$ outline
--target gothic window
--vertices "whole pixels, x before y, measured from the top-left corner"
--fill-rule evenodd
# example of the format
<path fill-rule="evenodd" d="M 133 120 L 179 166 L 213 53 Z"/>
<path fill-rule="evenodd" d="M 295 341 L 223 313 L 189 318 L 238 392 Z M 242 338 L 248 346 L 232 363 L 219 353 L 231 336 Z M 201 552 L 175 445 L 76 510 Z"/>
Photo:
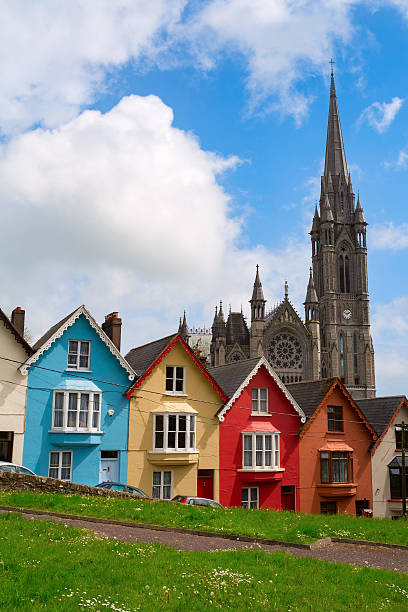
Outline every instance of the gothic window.
<path fill-rule="evenodd" d="M 322 373 L 322 378 L 327 378 L 328 374 L 327 373 L 327 367 L 325 363 L 323 362 L 321 367 Z"/>
<path fill-rule="evenodd" d="M 353 362 L 354 374 L 355 384 L 359 384 L 358 360 L 358 346 L 357 335 L 355 332 L 353 335 Z"/>
<path fill-rule="evenodd" d="M 237 362 L 241 360 L 242 358 L 241 354 L 236 352 L 234 353 L 233 353 L 229 360 L 231 362 Z"/>
<path fill-rule="evenodd" d="M 340 369 L 340 377 L 343 382 L 344 382 L 344 370 L 345 372 L 344 363 L 344 338 L 342 333 L 340 333 L 339 340 L 339 349 Z"/>
<path fill-rule="evenodd" d="M 301 344 L 297 338 L 291 334 L 283 332 L 273 337 L 267 349 L 267 355 L 270 362 L 281 378 L 283 382 L 287 383 L 294 382 L 298 382 L 300 379 L 299 375 L 303 375 L 303 352 Z"/>
<path fill-rule="evenodd" d="M 338 259 L 339 279 L 339 287 L 341 293 L 350 293 L 350 259 L 349 255 L 345 252 L 345 248 L 343 246 L 342 251 Z"/>

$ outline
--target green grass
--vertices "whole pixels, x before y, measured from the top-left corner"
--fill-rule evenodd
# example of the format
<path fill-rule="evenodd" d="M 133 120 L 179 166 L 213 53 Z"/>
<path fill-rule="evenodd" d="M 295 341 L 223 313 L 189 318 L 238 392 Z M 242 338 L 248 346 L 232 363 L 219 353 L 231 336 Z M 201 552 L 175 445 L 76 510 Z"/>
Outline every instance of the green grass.
<path fill-rule="evenodd" d="M 0 609 L 8 612 L 15 610 L 74 610 L 86 608 L 97 610 L 109 609 L 123 612 L 136 610 L 155 611 L 163 607 L 169 611 L 205 611 L 209 608 L 240 611 L 253 610 L 303 611 L 307 610 L 354 611 L 366 610 L 405 611 L 408 605 L 407 578 L 405 574 L 329 563 L 312 559 L 297 559 L 284 553 L 268 554 L 261 551 L 219 551 L 211 553 L 190 553 L 156 545 L 131 544 L 96 538 L 86 531 L 46 521 L 26 520 L 17 514 L 0 515 Z"/>
<path fill-rule="evenodd" d="M 248 510 L 240 508 L 215 509 L 168 503 L 109 497 L 95 497 L 56 493 L 42 493 L 20 492 L 16 493 L 0 492 L 0 505 L 5 505 L 53 511 L 144 523 L 243 535 L 294 542 L 307 543 L 329 536 L 408 545 L 408 523 L 400 520 L 356 518 L 345 515 L 332 516 L 278 512 L 271 510 Z"/>

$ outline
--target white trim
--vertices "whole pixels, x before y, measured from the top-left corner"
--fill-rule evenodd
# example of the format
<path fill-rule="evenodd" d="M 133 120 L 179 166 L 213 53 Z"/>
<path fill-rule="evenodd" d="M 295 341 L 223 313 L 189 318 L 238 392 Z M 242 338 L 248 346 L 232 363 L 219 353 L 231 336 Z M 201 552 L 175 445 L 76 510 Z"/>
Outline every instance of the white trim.
<path fill-rule="evenodd" d="M 225 414 L 233 405 L 250 381 L 257 373 L 261 366 L 264 365 L 269 373 L 285 396 L 299 415 L 302 423 L 306 423 L 306 415 L 286 388 L 265 357 L 261 357 L 258 362 L 231 398 L 217 415 L 220 422 L 223 422 L 225 418 Z"/>
<path fill-rule="evenodd" d="M 24 375 L 28 374 L 29 366 L 36 362 L 42 354 L 48 350 L 56 340 L 60 338 L 69 327 L 73 325 L 80 315 L 84 315 L 91 326 L 110 351 L 118 360 L 122 366 L 128 373 L 128 379 L 132 381 L 135 377 L 135 373 L 126 360 L 122 356 L 116 347 L 110 339 L 89 313 L 85 306 L 81 305 L 70 317 L 65 323 L 60 326 L 57 330 L 20 368 L 20 372 Z"/>

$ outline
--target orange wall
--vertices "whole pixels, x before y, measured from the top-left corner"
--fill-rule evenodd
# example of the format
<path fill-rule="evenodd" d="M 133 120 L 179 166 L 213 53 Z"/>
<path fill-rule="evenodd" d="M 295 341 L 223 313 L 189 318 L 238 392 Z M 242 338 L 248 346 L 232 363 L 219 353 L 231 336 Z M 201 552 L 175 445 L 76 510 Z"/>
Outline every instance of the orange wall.
<path fill-rule="evenodd" d="M 372 508 L 371 461 L 369 447 L 373 439 L 371 434 L 356 412 L 348 398 L 340 391 L 339 387 L 335 386 L 321 403 L 320 407 L 301 434 L 299 450 L 300 454 L 300 511 L 310 513 L 320 513 L 320 501 L 337 501 L 337 513 L 344 513 L 355 515 L 355 501 L 365 498 L 369 500 L 369 507 Z M 338 497 L 342 487 L 333 487 L 323 492 L 316 487 L 321 481 L 319 449 L 328 441 L 343 441 L 353 449 L 353 481 L 356 485 L 355 494 L 348 497 Z M 328 432 L 327 405 L 343 406 L 343 425 L 344 429 L 342 433 Z"/>

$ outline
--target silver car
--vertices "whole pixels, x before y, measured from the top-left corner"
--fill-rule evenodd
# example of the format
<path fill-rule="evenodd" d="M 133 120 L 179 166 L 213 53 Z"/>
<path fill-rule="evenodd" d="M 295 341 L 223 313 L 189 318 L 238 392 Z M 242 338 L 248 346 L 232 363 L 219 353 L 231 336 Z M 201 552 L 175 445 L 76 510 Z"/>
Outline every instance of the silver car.
<path fill-rule="evenodd" d="M 36 476 L 36 474 L 29 469 L 23 466 L 17 464 L 6 462 L 0 461 L 0 470 L 14 473 L 30 475 Z"/>
<path fill-rule="evenodd" d="M 172 498 L 171 502 L 191 505 L 204 506 L 223 508 L 223 506 L 218 502 L 212 499 L 199 497 L 195 496 L 189 496 L 177 495 Z"/>

